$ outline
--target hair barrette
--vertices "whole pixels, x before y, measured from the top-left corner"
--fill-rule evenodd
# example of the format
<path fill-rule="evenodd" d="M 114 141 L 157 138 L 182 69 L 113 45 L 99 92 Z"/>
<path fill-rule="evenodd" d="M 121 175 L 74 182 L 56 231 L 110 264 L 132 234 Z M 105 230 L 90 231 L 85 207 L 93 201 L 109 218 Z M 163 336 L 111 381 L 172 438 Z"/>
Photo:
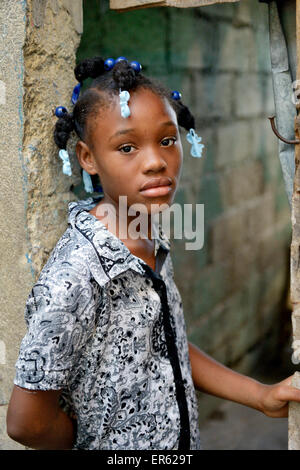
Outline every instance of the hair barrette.
<path fill-rule="evenodd" d="M 204 145 L 200 143 L 202 139 L 201 137 L 197 135 L 197 134 L 193 128 L 191 128 L 187 134 L 186 137 L 187 141 L 191 144 L 191 150 L 190 152 L 191 156 L 199 158 L 202 156 L 202 151 L 204 147 Z"/>
<path fill-rule="evenodd" d="M 94 191 L 92 180 L 90 174 L 83 169 L 83 178 L 84 188 L 86 192 L 93 193 Z"/>
<path fill-rule="evenodd" d="M 69 176 L 73 175 L 72 174 L 72 171 L 69 156 L 68 151 L 64 149 L 60 149 L 59 153 L 59 157 L 62 159 L 63 163 L 63 170 L 62 168 L 63 173 Z"/>
<path fill-rule="evenodd" d="M 124 118 L 126 118 L 130 116 L 130 110 L 128 104 L 127 104 L 130 98 L 130 94 L 127 90 L 121 91 L 121 89 L 120 89 L 119 93 L 121 112 L 121 116 Z"/>

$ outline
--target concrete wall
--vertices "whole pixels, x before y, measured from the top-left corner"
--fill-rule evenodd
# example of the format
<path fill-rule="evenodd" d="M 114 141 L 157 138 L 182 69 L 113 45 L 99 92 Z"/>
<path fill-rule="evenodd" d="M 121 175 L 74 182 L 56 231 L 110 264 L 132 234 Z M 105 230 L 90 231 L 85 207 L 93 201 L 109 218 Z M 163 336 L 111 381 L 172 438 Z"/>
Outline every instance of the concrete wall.
<path fill-rule="evenodd" d="M 0 448 L 12 449 L 17 447 L 12 441 L 8 442 L 5 435 L 5 420 L 18 346 L 22 335 L 25 329 L 22 318 L 27 291 L 32 281 L 30 266 L 27 262 L 26 255 L 28 248 L 28 232 L 26 226 L 26 177 L 24 173 L 24 161 L 22 151 L 22 142 L 24 129 L 23 90 L 24 63 L 22 49 L 25 39 L 26 5 L 24 1 L 17 1 L 12 9 L 10 0 L 5 0 L 0 3 L 0 35 L 1 39 L 0 60 L 0 79 L 3 84 L 0 108 L 1 173 L 0 238 L 1 282 L 0 338 L 2 351 L 0 363 Z"/>
<path fill-rule="evenodd" d="M 33 0 L 27 3 L 28 7 L 27 16 L 28 20 L 26 32 L 27 38 L 24 49 L 25 74 L 24 79 L 25 94 L 24 101 L 25 121 L 23 151 L 28 181 L 27 192 L 27 221 L 31 247 L 30 259 L 36 274 L 39 274 L 58 238 L 66 229 L 67 203 L 74 198 L 70 191 L 71 185 L 81 180 L 77 158 L 71 161 L 73 172 L 72 177 L 66 177 L 62 172 L 62 162 L 58 155 L 58 150 L 53 139 L 54 126 L 57 119 L 53 113 L 57 105 L 64 105 L 68 110 L 72 107 L 70 99 L 73 88 L 77 83 L 73 71 L 75 63 L 75 52 L 78 46 L 82 29 L 82 13 L 81 0 L 60 0 L 43 1 Z"/>
<path fill-rule="evenodd" d="M 251 0 L 244 0 L 237 4 L 228 4 L 186 9 L 166 8 L 154 8 L 123 13 L 112 12 L 108 8 L 108 2 L 88 0 L 84 3 L 84 32 L 78 54 L 78 59 L 98 54 L 107 57 L 124 56 L 141 61 L 145 73 L 159 78 L 172 89 L 178 89 L 196 117 L 196 127 L 206 146 L 201 161 L 191 158 L 186 144 L 183 175 L 175 201 L 179 203 L 205 203 L 205 241 L 203 249 L 198 251 L 185 251 L 185 241 L 173 240 L 172 245 L 176 281 L 182 294 L 189 339 L 218 360 L 249 375 L 259 360 L 266 362 L 277 355 L 282 333 L 290 326 L 290 318 L 285 306 L 289 274 L 289 249 L 291 233 L 290 211 L 284 188 L 277 148 L 277 140 L 272 131 L 267 117 L 274 113 L 273 95 L 269 49 L 267 5 Z M 210 412 L 219 400 L 199 394 L 199 408 L 201 420 Z"/>
<path fill-rule="evenodd" d="M 0 449 L 24 448 L 7 437 L 5 423 L 6 412 L 15 373 L 14 365 L 17 358 L 20 342 L 25 332 L 24 312 L 25 302 L 33 284 L 56 242 L 67 226 L 67 203 L 75 197 L 70 191 L 71 184 L 80 180 L 78 164 L 73 176 L 68 179 L 61 171 L 61 162 L 52 137 L 55 118 L 52 113 L 56 106 L 61 104 L 68 107 L 72 89 L 76 83 L 73 72 L 76 51 L 82 30 L 82 13 L 81 0 L 21 0 L 3 0 L 0 4 L 0 34 L 2 47 L 0 53 L 0 81 L 5 84 L 6 99 L 0 99 L 1 181 L 0 253 L 1 257 L 0 364 Z"/>

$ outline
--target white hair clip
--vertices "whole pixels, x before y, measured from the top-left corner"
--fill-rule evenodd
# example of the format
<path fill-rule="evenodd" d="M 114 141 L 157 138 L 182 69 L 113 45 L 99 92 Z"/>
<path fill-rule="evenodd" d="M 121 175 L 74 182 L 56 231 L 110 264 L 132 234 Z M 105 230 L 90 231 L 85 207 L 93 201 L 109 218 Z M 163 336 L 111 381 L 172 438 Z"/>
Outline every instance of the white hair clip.
<path fill-rule="evenodd" d="M 193 128 L 191 128 L 186 136 L 187 141 L 191 144 L 191 156 L 200 158 L 202 155 L 202 151 L 204 147 L 204 145 L 200 143 L 202 139 L 201 137 L 197 135 L 197 134 Z"/>
<path fill-rule="evenodd" d="M 130 93 L 127 91 L 126 90 L 122 91 L 120 89 L 119 95 L 120 99 L 121 115 L 124 118 L 126 118 L 130 116 L 130 110 L 128 104 L 127 104 L 130 98 Z"/>
<path fill-rule="evenodd" d="M 88 173 L 83 169 L 83 176 L 84 188 L 86 192 L 93 193 L 94 191 L 92 180 L 90 174 Z"/>
<path fill-rule="evenodd" d="M 73 175 L 72 174 L 72 172 L 69 157 L 67 150 L 63 149 L 62 148 L 59 152 L 59 157 L 62 159 L 63 163 L 63 170 L 62 168 L 63 173 L 69 176 Z"/>

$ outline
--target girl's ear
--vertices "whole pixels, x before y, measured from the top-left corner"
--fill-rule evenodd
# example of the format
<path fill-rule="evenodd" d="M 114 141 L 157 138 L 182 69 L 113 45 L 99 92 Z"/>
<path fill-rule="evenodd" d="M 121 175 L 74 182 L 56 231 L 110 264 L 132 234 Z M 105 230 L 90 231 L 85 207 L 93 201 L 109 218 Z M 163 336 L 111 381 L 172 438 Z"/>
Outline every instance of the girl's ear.
<path fill-rule="evenodd" d="M 80 166 L 88 173 L 92 175 L 97 174 L 97 170 L 94 158 L 92 153 L 90 149 L 86 143 L 80 140 L 79 140 L 76 145 L 76 153 Z"/>

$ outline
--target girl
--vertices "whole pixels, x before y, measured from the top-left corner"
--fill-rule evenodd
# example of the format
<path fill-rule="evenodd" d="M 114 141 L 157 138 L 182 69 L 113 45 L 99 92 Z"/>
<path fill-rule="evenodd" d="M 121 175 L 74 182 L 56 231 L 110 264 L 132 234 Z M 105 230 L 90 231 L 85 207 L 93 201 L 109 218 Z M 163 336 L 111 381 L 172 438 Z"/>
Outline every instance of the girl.
<path fill-rule="evenodd" d="M 75 69 L 75 76 L 80 83 L 90 76 L 95 80 L 77 101 L 72 113 L 62 112 L 56 125 L 55 140 L 59 148 L 65 150 L 70 133 L 74 128 L 79 138 L 75 150 L 81 167 L 88 175 L 99 175 L 104 195 L 70 203 L 67 229 L 56 245 L 27 299 L 25 316 L 28 330 L 21 344 L 13 390 L 7 414 L 7 432 L 11 438 L 34 449 L 176 449 L 180 450 L 201 449 L 195 389 L 252 407 L 271 417 L 287 417 L 289 400 L 300 401 L 300 391 L 290 385 L 291 377 L 275 385 L 265 385 L 228 369 L 205 354 L 187 341 L 181 298 L 174 281 L 169 241 L 159 224 L 151 223 L 152 204 L 172 204 L 180 177 L 182 162 L 182 149 L 178 126 L 193 130 L 194 120 L 188 109 L 160 85 L 140 74 L 140 67 L 122 58 L 115 62 L 98 58 L 84 60 Z M 132 213 L 121 211 L 119 197 L 126 197 L 126 209 L 137 203 L 144 222 L 143 237 L 121 234 L 121 228 L 129 228 L 133 221 Z M 108 229 L 103 208 L 109 216 L 116 214 L 116 226 Z"/>

